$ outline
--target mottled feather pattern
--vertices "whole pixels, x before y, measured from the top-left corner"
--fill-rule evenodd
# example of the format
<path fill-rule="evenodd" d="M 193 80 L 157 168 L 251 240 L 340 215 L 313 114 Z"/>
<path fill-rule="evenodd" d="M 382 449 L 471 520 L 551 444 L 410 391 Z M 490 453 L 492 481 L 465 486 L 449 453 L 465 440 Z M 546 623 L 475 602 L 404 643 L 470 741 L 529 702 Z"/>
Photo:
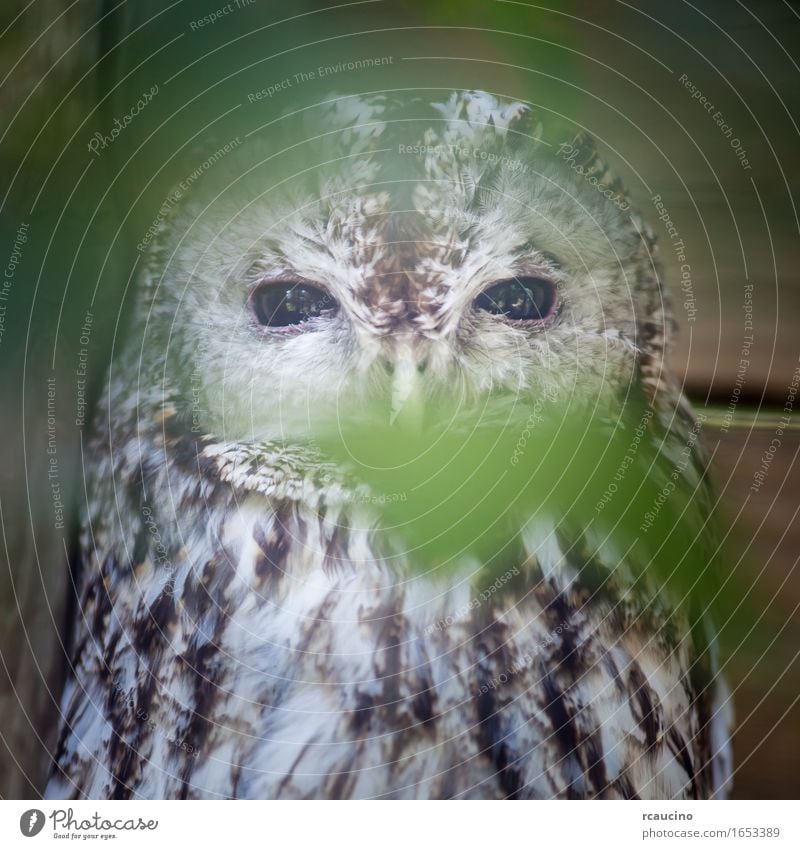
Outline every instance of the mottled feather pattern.
<path fill-rule="evenodd" d="M 301 432 L 252 427 L 277 403 L 278 381 L 324 402 L 332 382 L 368 395 L 387 380 L 379 362 L 398 350 L 422 345 L 433 384 L 457 386 L 472 400 L 491 392 L 524 398 L 522 419 L 539 393 L 557 398 L 596 376 L 598 351 L 616 378 L 600 395 L 613 400 L 634 384 L 655 413 L 648 437 L 657 448 L 653 474 L 667 481 L 695 421 L 664 367 L 669 317 L 654 258 L 652 234 L 559 166 L 531 109 L 477 92 L 462 92 L 435 104 L 384 97 L 335 99 L 308 125 L 338 128 L 326 158 L 352 154 L 352 163 L 266 201 L 255 192 L 250 209 L 260 225 L 220 227 L 202 217 L 203 198 L 187 200 L 185 214 L 205 255 L 175 248 L 180 214 L 165 226 L 142 283 L 142 304 L 130 347 L 116 360 L 88 449 L 90 498 L 83 521 L 73 670 L 62 697 L 63 724 L 48 798 L 700 798 L 724 794 L 729 774 L 728 713 L 710 638 L 702 638 L 685 604 L 602 535 L 571 517 L 539 516 L 522 526 L 502 568 L 466 558 L 444 578 L 380 547 L 375 532 L 382 520 L 366 486 L 311 445 Z M 270 338 L 268 351 L 255 350 L 242 290 L 286 268 L 302 279 L 328 281 L 346 316 L 304 336 Z M 565 306 L 545 336 L 525 338 L 481 317 L 462 317 L 482 285 L 528 268 L 546 272 L 564 287 Z M 525 162 L 534 172 L 526 183 L 503 167 L 449 155 L 382 158 L 376 151 L 406 143 L 480 148 Z M 187 366 L 209 350 L 203 364 L 203 428 L 193 428 Z M 704 455 L 694 444 L 681 484 L 688 491 L 706 487 Z M 589 212 L 588 219 L 558 214 L 566 185 Z M 587 138 L 578 145 L 609 185 L 617 185 Z M 225 406 L 238 391 L 247 400 L 245 415 Z M 504 569 L 508 579 L 485 599 L 480 595 Z M 417 136 L 409 135 L 408 115 L 427 122 Z M 179 303 L 185 326 L 168 338 Z M 568 257 L 576 253 L 593 268 L 584 274 Z M 215 322 L 204 321 L 212 283 Z M 586 300 L 570 299 L 570 286 L 584 286 Z M 615 263 L 623 269 L 626 287 L 617 289 Z M 227 339 L 224 357 L 214 348 L 216 336 Z M 253 400 L 255 379 L 268 388 Z"/>

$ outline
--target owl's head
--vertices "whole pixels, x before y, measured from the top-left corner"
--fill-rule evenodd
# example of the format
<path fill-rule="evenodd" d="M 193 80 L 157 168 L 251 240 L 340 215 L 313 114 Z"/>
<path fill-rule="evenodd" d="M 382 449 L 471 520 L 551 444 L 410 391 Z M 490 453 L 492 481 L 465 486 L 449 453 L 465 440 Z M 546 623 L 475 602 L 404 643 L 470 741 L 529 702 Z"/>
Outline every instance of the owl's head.
<path fill-rule="evenodd" d="M 468 410 L 493 408 L 504 412 L 577 398 L 590 409 L 611 409 L 629 394 L 654 386 L 663 363 L 666 311 L 653 254 L 653 240 L 586 135 L 547 130 L 529 107 L 478 92 L 461 92 L 438 98 L 374 96 L 334 98 L 275 123 L 206 164 L 164 229 L 151 267 L 147 349 L 163 359 L 197 429 L 229 439 L 297 438 L 319 417 L 373 415 L 418 426 Z"/>

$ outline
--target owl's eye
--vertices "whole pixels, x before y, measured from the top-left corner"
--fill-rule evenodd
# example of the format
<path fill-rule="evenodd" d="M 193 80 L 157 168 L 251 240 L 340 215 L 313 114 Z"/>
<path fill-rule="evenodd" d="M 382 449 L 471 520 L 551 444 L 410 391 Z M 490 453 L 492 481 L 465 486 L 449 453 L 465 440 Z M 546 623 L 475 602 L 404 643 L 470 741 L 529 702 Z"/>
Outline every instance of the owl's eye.
<path fill-rule="evenodd" d="M 250 301 L 253 312 L 260 325 L 271 327 L 285 327 L 301 324 L 309 320 L 331 312 L 336 306 L 336 302 L 328 293 L 308 283 L 295 281 L 274 281 L 260 284 L 251 294 Z"/>
<path fill-rule="evenodd" d="M 479 295 L 474 302 L 475 307 L 495 315 L 502 315 L 512 321 L 538 321 L 549 317 L 553 312 L 556 302 L 556 286 L 550 281 L 542 278 L 529 276 L 520 276 L 495 283 Z"/>

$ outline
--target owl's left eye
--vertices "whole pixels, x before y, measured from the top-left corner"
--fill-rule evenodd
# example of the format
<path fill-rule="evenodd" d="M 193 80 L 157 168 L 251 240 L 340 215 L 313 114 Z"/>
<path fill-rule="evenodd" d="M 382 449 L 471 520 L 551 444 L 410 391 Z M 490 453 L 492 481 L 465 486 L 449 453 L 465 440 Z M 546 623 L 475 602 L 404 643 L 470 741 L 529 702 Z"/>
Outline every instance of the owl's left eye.
<path fill-rule="evenodd" d="M 261 325 L 269 327 L 285 327 L 297 325 L 331 312 L 336 306 L 334 299 L 326 292 L 308 283 L 295 281 L 271 281 L 260 284 L 250 295 L 251 308 L 257 320 Z"/>
<path fill-rule="evenodd" d="M 553 282 L 544 278 L 529 276 L 520 276 L 497 282 L 486 289 L 475 299 L 474 306 L 495 315 L 502 315 L 511 320 L 518 321 L 540 321 L 547 318 L 553 313 L 556 303 L 556 288 Z"/>

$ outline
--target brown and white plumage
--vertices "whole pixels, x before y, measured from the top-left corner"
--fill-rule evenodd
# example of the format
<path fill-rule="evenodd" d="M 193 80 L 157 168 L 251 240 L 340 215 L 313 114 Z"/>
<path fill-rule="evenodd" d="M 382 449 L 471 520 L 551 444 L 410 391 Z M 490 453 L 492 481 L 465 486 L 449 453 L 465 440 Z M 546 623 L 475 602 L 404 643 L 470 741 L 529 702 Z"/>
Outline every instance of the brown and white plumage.
<path fill-rule="evenodd" d="M 724 794 L 730 770 L 727 696 L 716 674 L 711 627 L 641 563 L 628 561 L 622 541 L 576 516 L 527 516 L 498 568 L 466 553 L 446 574 L 427 569 L 408 553 L 382 547 L 381 515 L 364 484 L 314 444 L 310 411 L 345 408 L 356 418 L 405 374 L 398 412 L 413 398 L 434 415 L 448 409 L 497 408 L 524 423 L 541 397 L 554 407 L 578 401 L 618 425 L 620 406 L 633 397 L 650 409 L 645 439 L 651 478 L 660 483 L 681 463 L 680 490 L 706 489 L 704 457 L 689 437 L 693 416 L 664 365 L 669 316 L 653 259 L 654 237 L 638 217 L 610 203 L 598 187 L 622 191 L 585 137 L 549 139 L 528 107 L 465 91 L 432 103 L 416 97 L 341 98 L 307 111 L 304 140 L 285 147 L 254 142 L 206 177 L 165 222 L 142 281 L 142 303 L 131 339 L 116 362 L 88 451 L 89 497 L 82 528 L 79 620 L 75 628 L 74 669 L 62 697 L 63 727 L 49 797 L 135 797 L 693 798 Z M 339 305 L 290 334 L 255 326 L 248 300 L 255 287 L 278 277 L 315 282 Z M 523 274 L 545 275 L 558 285 L 560 311 L 541 325 L 518 327 L 472 306 L 491 282 Z M 581 172 L 558 155 L 558 143 L 567 139 L 580 154 Z M 695 532 L 709 516 L 701 497 L 686 525 Z M 473 603 L 501 572 L 507 577 L 486 599 Z"/>

